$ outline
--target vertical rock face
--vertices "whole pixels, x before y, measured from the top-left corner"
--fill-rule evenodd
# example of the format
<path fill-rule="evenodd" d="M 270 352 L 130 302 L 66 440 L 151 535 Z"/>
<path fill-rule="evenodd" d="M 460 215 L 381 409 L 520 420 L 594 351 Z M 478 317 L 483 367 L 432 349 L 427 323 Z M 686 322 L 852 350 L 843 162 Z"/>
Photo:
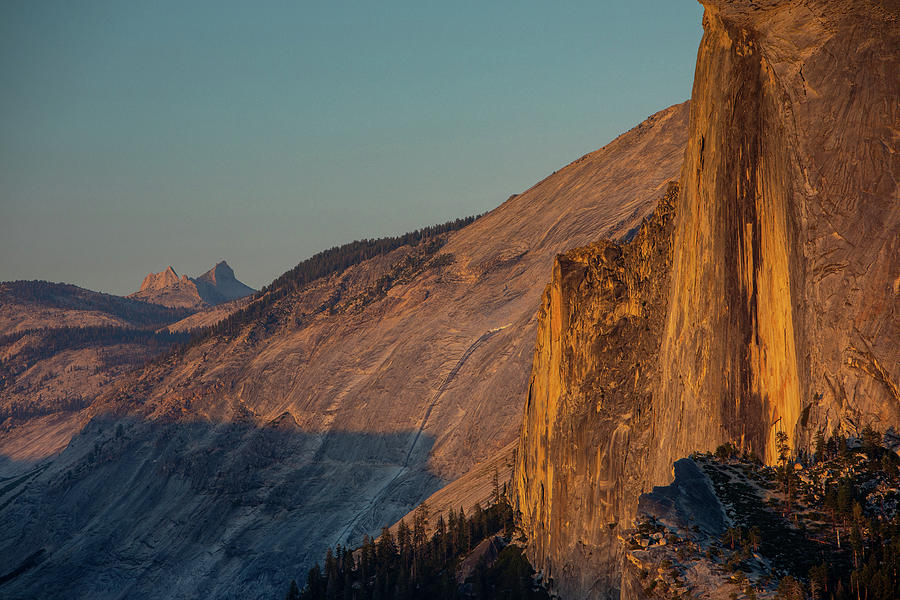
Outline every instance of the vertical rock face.
<path fill-rule="evenodd" d="M 557 257 L 551 283 L 543 294 L 533 368 L 517 458 L 516 485 L 523 526 L 529 535 L 531 560 L 553 578 L 563 597 L 613 597 L 618 588 L 616 566 L 622 557 L 615 537 L 621 521 L 631 516 L 633 500 L 642 492 L 644 470 L 660 336 L 663 330 L 672 233 L 677 186 L 672 186 L 633 240 L 623 245 L 603 240 Z"/>
<path fill-rule="evenodd" d="M 615 530 L 634 513 L 639 492 L 672 481 L 672 462 L 695 450 L 707 450 L 729 440 L 771 462 L 776 431 L 785 431 L 794 449 L 805 449 L 817 430 L 838 425 L 850 430 L 868 423 L 882 429 L 900 422 L 900 206 L 898 188 L 897 125 L 900 120 L 900 40 L 896 3 L 708 0 L 691 104 L 691 122 L 672 237 L 642 232 L 634 241 L 643 251 L 603 243 L 559 257 L 542 307 L 531 384 L 520 443 L 516 477 L 519 502 L 534 564 L 549 574 L 564 597 L 618 597 L 620 570 Z M 615 262 L 629 256 L 645 257 L 618 269 Z"/>
<path fill-rule="evenodd" d="M 690 137 L 682 173 L 682 194 L 676 235 L 670 305 L 661 353 L 661 375 L 654 421 L 654 479 L 664 478 L 672 458 L 730 440 L 772 461 L 775 431 L 784 431 L 795 448 L 804 448 L 816 428 L 871 423 L 882 428 L 900 419 L 897 382 L 900 377 L 900 306 L 895 282 L 900 271 L 900 207 L 897 184 L 896 126 L 900 120 L 900 41 L 896 15 L 871 2 L 770 2 L 764 4 L 716 1 L 707 3 L 693 95 Z"/>

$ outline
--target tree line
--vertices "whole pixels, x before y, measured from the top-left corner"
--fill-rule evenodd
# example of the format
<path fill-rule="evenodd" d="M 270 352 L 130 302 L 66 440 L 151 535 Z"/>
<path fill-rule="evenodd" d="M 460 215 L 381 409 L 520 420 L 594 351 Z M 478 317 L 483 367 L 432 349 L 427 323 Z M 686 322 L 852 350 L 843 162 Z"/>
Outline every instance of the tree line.
<path fill-rule="evenodd" d="M 90 405 L 92 398 L 78 395 L 67 395 L 63 398 L 57 399 L 51 404 L 42 403 L 40 400 L 23 403 L 19 402 L 10 405 L 0 406 L 0 424 L 4 423 L 7 419 L 22 420 L 63 412 L 76 412 Z"/>
<path fill-rule="evenodd" d="M 36 362 L 50 357 L 62 351 L 101 345 L 128 344 L 138 344 L 145 347 L 152 354 L 164 352 L 176 344 L 186 342 L 189 338 L 189 334 L 143 329 L 135 329 L 116 326 L 89 326 L 85 327 L 61 327 L 24 330 L 0 336 L 0 347 L 11 345 L 27 336 L 37 336 L 37 341 L 27 344 L 7 360 L 0 360 L 0 390 L 11 382 L 15 375 Z"/>
<path fill-rule="evenodd" d="M 867 425 L 852 439 L 836 428 L 827 438 L 824 431 L 817 432 L 814 452 L 802 452 L 791 458 L 786 434 L 776 433 L 777 464 L 772 478 L 783 499 L 764 511 L 757 510 L 751 527 L 733 526 L 724 533 L 723 541 L 735 554 L 731 563 L 736 569 L 757 550 L 778 564 L 783 574 L 779 582 L 778 596 L 787 600 L 862 600 L 896 600 L 900 586 L 900 458 L 895 451 L 885 446 L 883 434 Z M 738 459 L 755 464 L 757 469 L 766 470 L 759 461 L 748 455 L 741 456 L 735 445 L 727 444 L 718 448 L 715 454 L 721 460 Z M 742 513 L 753 512 L 742 506 Z"/>
<path fill-rule="evenodd" d="M 426 241 L 433 240 L 444 234 L 458 230 L 472 223 L 482 215 L 456 219 L 442 224 L 422 228 L 399 236 L 357 240 L 319 252 L 280 276 L 256 293 L 250 303 L 216 324 L 193 331 L 191 341 L 180 350 L 187 349 L 213 336 L 233 336 L 248 323 L 264 321 L 270 307 L 278 301 L 298 291 L 316 280 L 345 270 L 372 258 L 383 255 L 404 246 L 414 246 Z"/>
<path fill-rule="evenodd" d="M 411 526 L 401 519 L 394 534 L 386 526 L 377 540 L 365 537 L 361 546 L 355 549 L 338 546 L 327 551 L 322 566 L 318 562 L 308 573 L 303 590 L 292 580 L 286 600 L 411 600 L 416 598 L 443 599 L 472 598 L 547 599 L 547 593 L 533 584 L 533 570 L 518 546 L 511 544 L 504 547 L 491 565 L 486 561 L 476 561 L 466 582 L 458 581 L 458 567 L 470 552 L 489 538 L 495 538 L 497 545 L 505 545 L 514 533 L 514 514 L 504 492 L 498 492 L 496 484 L 492 502 L 485 510 L 477 503 L 469 516 L 461 508 L 457 511 L 451 509 L 445 519 L 443 514 L 433 517 L 424 503 L 414 511 Z"/>
<path fill-rule="evenodd" d="M 91 291 L 68 284 L 37 281 L 17 281 L 0 284 L 0 303 L 33 303 L 55 308 L 102 312 L 126 320 L 137 327 L 146 328 L 155 328 L 181 319 L 194 312 L 188 309 L 172 308 L 139 300 Z"/>

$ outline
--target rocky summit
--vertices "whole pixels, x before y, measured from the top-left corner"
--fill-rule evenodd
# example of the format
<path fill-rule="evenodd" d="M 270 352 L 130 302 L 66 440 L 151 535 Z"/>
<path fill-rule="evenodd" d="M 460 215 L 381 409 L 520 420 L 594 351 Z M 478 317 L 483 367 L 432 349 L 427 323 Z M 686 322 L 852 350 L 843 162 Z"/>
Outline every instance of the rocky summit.
<path fill-rule="evenodd" d="M 186 275 L 179 277 L 171 265 L 160 273 L 150 273 L 144 279 L 139 290 L 128 297 L 175 308 L 200 309 L 239 299 L 254 294 L 255 290 L 236 279 L 234 272 L 225 261 L 221 261 L 208 271 L 200 276 L 191 278 Z"/>

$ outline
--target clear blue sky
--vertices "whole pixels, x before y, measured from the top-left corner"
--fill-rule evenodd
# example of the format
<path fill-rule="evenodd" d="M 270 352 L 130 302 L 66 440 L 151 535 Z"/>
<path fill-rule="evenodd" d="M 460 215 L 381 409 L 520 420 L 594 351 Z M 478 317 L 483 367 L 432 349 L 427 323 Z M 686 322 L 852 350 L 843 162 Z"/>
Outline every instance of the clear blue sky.
<path fill-rule="evenodd" d="M 354 239 L 394 234 L 490 209 L 570 161 L 601 146 L 656 111 L 689 98 L 701 28 L 701 6 L 692 0 L 561 2 L 371 2 L 95 1 L 3 0 L 0 13 L 0 279 L 47 279 L 119 294 L 136 290 L 145 274 L 173 265 L 180 274 L 196 275 L 225 258 L 243 281 L 257 288 L 318 250 Z"/>

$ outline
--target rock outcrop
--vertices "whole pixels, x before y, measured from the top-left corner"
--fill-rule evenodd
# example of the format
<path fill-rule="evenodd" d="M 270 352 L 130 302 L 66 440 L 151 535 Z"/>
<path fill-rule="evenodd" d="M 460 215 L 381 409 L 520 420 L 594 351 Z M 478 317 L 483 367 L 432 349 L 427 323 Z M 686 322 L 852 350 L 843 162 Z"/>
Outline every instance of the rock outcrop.
<path fill-rule="evenodd" d="M 897 124 L 900 120 L 900 32 L 897 3 L 708 0 L 691 104 L 691 133 L 683 166 L 671 252 L 671 270 L 655 269 L 662 297 L 647 297 L 624 283 L 633 271 L 612 268 L 617 248 L 583 259 L 576 252 L 559 258 L 544 302 L 517 468 L 518 494 L 535 566 L 552 575 L 564 597 L 617 597 L 621 558 L 613 531 L 633 516 L 640 491 L 671 481 L 671 464 L 694 450 L 709 450 L 727 441 L 772 462 L 776 432 L 785 431 L 792 449 L 807 449 L 814 432 L 838 426 L 852 430 L 868 423 L 882 429 L 900 422 L 900 206 L 898 184 Z M 650 315 L 641 315 L 634 306 L 651 306 Z"/>
<path fill-rule="evenodd" d="M 160 291 L 177 284 L 180 280 L 177 274 L 171 265 L 163 271 L 159 273 L 149 273 L 144 279 L 140 287 L 140 292 L 153 292 Z M 188 281 L 187 275 L 183 281 Z"/>
<path fill-rule="evenodd" d="M 604 240 L 557 257 L 553 277 L 543 297 L 532 372 L 517 456 L 516 491 L 523 527 L 529 539 L 529 558 L 535 566 L 555 581 L 562 597 L 611 596 L 617 590 L 621 552 L 616 536 L 633 513 L 635 500 L 643 490 L 652 419 L 653 389 L 657 379 L 659 342 L 664 324 L 677 186 L 672 185 L 656 210 L 630 242 L 621 244 Z"/>
<path fill-rule="evenodd" d="M 221 261 L 204 274 L 194 278 L 184 275 L 179 277 L 171 265 L 159 273 L 151 273 L 146 276 L 141 285 L 140 290 L 128 297 L 176 308 L 201 309 L 239 299 L 254 294 L 255 290 L 237 280 L 232 269 L 225 261 Z"/>

